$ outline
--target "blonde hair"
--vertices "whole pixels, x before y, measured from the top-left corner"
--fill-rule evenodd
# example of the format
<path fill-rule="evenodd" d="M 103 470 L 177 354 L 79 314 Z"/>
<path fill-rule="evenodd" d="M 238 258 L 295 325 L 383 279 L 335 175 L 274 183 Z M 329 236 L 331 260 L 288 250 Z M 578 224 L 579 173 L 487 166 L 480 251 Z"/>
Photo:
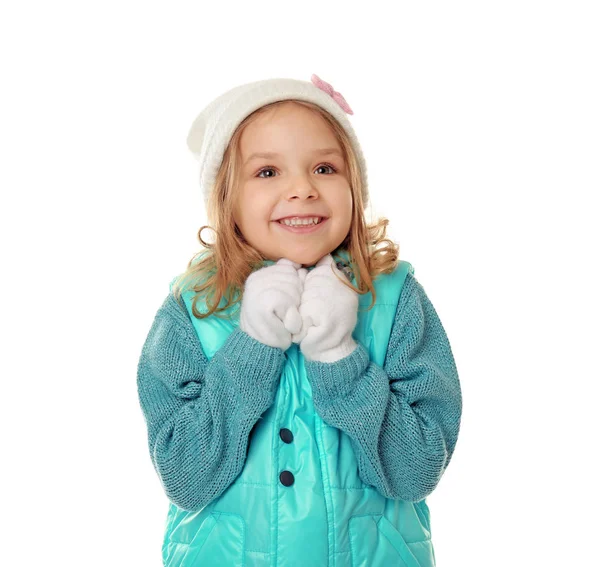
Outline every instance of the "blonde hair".
<path fill-rule="evenodd" d="M 193 315 L 200 319 L 223 312 L 240 302 L 245 282 L 252 271 L 261 268 L 265 259 L 262 254 L 248 244 L 235 223 L 233 213 L 237 195 L 237 182 L 240 165 L 240 137 L 247 126 L 273 107 L 291 101 L 287 99 L 262 106 L 244 119 L 233 134 L 226 150 L 207 204 L 208 222 L 215 226 L 203 225 L 198 232 L 198 240 L 206 249 L 194 255 L 184 272 L 174 280 L 172 287 L 174 295 L 178 301 L 188 282 L 195 293 L 192 302 Z M 350 264 L 358 287 L 353 286 L 346 278 L 339 280 L 362 295 L 371 291 L 373 296 L 369 310 L 375 305 L 376 295 L 373 280 L 381 273 L 392 273 L 399 263 L 399 245 L 385 236 L 389 220 L 382 216 L 373 224 L 367 224 L 364 214 L 361 177 L 357 160 L 346 132 L 332 115 L 320 107 L 309 102 L 293 99 L 294 103 L 304 106 L 321 116 L 330 126 L 341 146 L 348 169 L 348 178 L 353 198 L 352 222 L 347 236 L 337 249 L 330 254 L 336 259 L 336 252 L 343 250 L 348 251 Z M 204 241 L 201 235 L 204 228 L 213 228 L 217 236 L 213 244 Z M 206 296 L 207 312 L 200 312 L 197 308 L 197 301 L 202 296 Z M 219 307 L 224 299 L 224 305 Z"/>

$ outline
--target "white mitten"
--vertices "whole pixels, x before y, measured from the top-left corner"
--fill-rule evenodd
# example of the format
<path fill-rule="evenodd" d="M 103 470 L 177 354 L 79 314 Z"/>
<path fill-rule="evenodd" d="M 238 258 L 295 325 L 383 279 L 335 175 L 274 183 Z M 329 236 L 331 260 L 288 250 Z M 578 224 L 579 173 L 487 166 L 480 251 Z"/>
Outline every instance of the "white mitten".
<path fill-rule="evenodd" d="M 283 258 L 274 264 L 255 271 L 250 274 L 245 282 L 240 311 L 240 329 L 257 340 L 269 346 L 280 348 L 285 351 L 292 345 L 292 333 L 300 331 L 302 324 L 299 308 L 302 290 L 302 282 L 298 274 L 298 269 L 302 265 Z"/>
<path fill-rule="evenodd" d="M 346 280 L 345 275 L 338 269 L 332 255 L 328 254 L 319 260 L 313 269 L 303 276 L 304 284 L 299 311 L 303 321 L 302 329 L 297 333 L 292 333 L 292 341 L 300 344 L 300 350 L 308 360 L 314 360 L 322 362 L 334 362 L 352 353 L 358 345 L 352 336 L 358 317 L 358 293 L 343 284 L 335 274 Z"/>

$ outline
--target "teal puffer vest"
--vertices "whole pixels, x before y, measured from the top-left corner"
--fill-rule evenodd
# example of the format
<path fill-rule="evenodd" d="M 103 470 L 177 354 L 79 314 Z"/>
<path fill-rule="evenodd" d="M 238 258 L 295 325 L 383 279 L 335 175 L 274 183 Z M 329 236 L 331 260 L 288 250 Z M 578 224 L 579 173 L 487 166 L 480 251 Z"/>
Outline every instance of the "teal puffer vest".
<path fill-rule="evenodd" d="M 373 487 L 362 482 L 349 437 L 340 430 L 325 423 L 314 409 L 311 389 L 304 366 L 304 357 L 296 343 L 286 351 L 286 361 L 274 402 L 258 421 L 251 434 L 246 461 L 242 472 L 224 492 L 200 511 L 185 511 L 170 502 L 162 551 L 164 566 L 169 567 L 394 567 L 435 567 L 435 557 L 431 538 L 429 509 L 424 499 L 416 503 L 385 498 Z M 367 311 L 372 299 L 371 293 L 359 296 L 358 321 L 352 336 L 369 351 L 371 361 L 383 366 L 400 293 L 407 273 L 414 271 L 410 263 L 401 260 L 393 273 L 379 275 L 374 284 L 377 293 L 375 307 Z M 192 316 L 192 291 L 184 291 L 182 295 L 206 356 L 209 361 L 239 322 L 239 316 L 229 319 L 210 317 L 200 320 Z M 197 308 L 204 310 L 205 305 L 200 299 Z"/>

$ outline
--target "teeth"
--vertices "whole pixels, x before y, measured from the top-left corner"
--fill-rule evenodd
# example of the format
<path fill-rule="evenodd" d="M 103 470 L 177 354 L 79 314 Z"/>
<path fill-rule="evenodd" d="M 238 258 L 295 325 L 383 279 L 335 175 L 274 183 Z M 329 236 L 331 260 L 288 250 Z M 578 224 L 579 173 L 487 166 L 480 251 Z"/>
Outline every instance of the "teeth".
<path fill-rule="evenodd" d="M 279 222 L 288 226 L 300 226 L 318 224 L 323 219 L 320 217 L 315 217 L 299 218 L 289 218 L 280 220 Z"/>

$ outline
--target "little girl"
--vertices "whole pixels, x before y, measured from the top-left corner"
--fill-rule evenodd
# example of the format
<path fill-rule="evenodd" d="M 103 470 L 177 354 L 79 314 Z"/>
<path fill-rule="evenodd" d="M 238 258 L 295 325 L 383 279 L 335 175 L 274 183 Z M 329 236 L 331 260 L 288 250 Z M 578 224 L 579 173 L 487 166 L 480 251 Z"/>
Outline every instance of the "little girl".
<path fill-rule="evenodd" d="M 455 363 L 445 331 L 410 263 L 398 259 L 398 245 L 386 238 L 387 218 L 369 226 L 363 213 L 368 203 L 366 164 L 348 115 L 353 113 L 342 95 L 314 74 L 310 82 L 284 78 L 263 80 L 235 87 L 211 102 L 194 121 L 186 142 L 200 162 L 200 181 L 209 221 L 217 234 L 213 244 L 198 238 L 205 248 L 170 285 L 170 291 L 154 319 L 139 360 L 137 382 L 140 403 L 146 423 L 151 460 L 169 501 L 162 555 L 165 567 L 245 566 L 250 567 L 430 567 L 435 565 L 429 510 L 425 498 L 436 488 L 453 455 L 460 427 L 462 396 Z"/>

